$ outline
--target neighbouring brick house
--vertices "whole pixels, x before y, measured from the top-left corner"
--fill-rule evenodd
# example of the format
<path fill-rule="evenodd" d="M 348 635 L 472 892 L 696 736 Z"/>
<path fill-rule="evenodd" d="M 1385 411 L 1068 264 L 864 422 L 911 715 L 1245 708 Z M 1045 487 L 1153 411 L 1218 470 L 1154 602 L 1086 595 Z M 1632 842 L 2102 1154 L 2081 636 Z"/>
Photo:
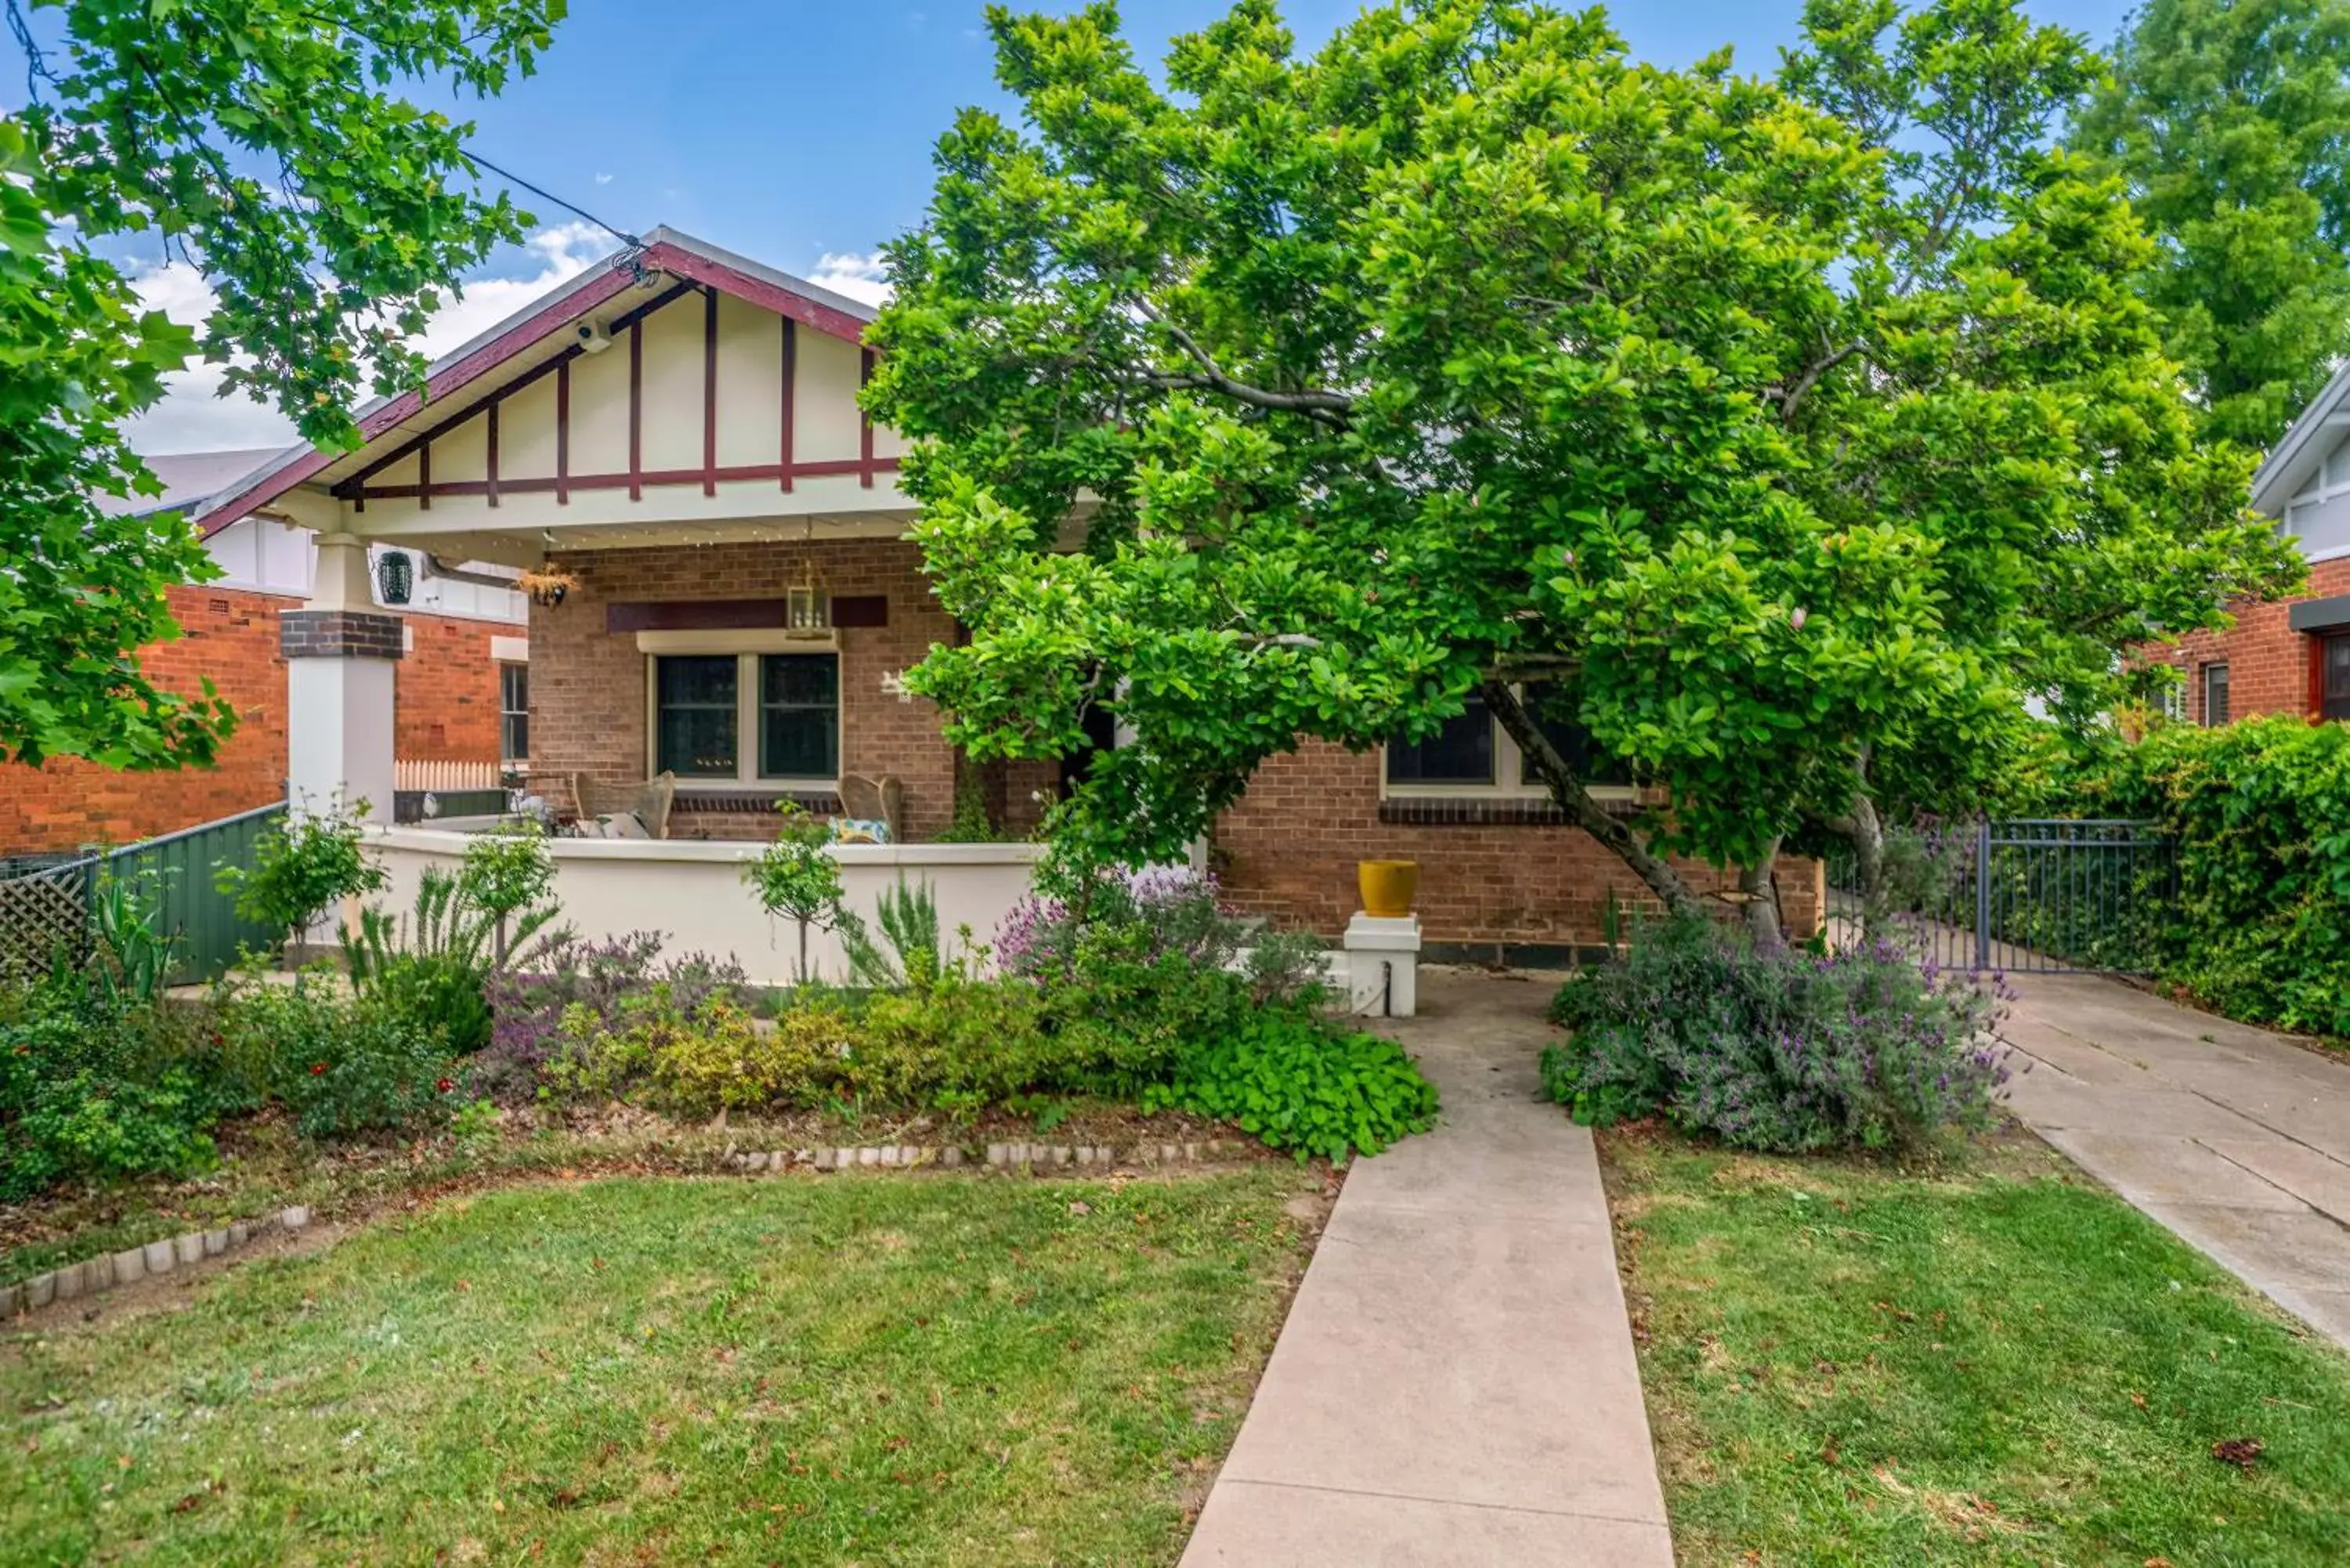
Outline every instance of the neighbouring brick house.
<path fill-rule="evenodd" d="M 2338 372 L 2276 444 L 2255 475 L 2251 499 L 2255 509 L 2275 519 L 2310 565 L 2307 594 L 2290 601 L 2235 606 L 2236 625 L 2225 631 L 2193 634 L 2158 656 L 2183 670 L 2175 716 L 2206 726 L 2262 714 L 2299 713 L 2314 721 L 2350 719 L 2350 366 Z"/>
<path fill-rule="evenodd" d="M 575 808 L 575 777 L 595 792 L 673 774 L 672 839 L 767 837 L 779 796 L 835 812 L 847 774 L 898 780 L 909 842 L 941 836 L 956 812 L 957 766 L 934 708 L 903 691 L 904 672 L 957 629 L 931 596 L 908 531 L 915 508 L 895 483 L 901 441 L 863 419 L 854 400 L 872 364 L 863 340 L 870 308 L 664 228 L 634 250 L 581 274 L 433 367 L 427 391 L 362 411 L 362 446 L 343 455 L 295 448 L 237 483 L 197 514 L 206 530 L 230 529 L 264 506 L 315 530 L 354 585 L 366 545 L 528 569 L 533 784 L 563 809 Z M 1514 750 L 1480 708 L 1426 742 L 1357 754 L 1316 743 L 1267 763 L 1207 846 L 1236 900 L 1336 935 L 1357 908 L 1356 861 L 1406 857 L 1422 863 L 1420 917 L 1436 950 L 1581 947 L 1598 940 L 1607 902 L 1642 904 L 1637 880 L 1521 779 Z M 338 651 L 292 644 L 299 679 L 330 682 L 340 708 L 367 708 L 387 689 L 362 624 L 373 609 L 356 586 L 334 597 Z M 1023 763 L 990 780 L 1012 827 L 1027 827 L 1061 778 L 1058 764 Z M 1821 910 L 1818 867 L 1789 860 L 1780 877 L 1789 929 L 1810 931 Z M 338 777 L 354 780 L 380 768 L 380 756 L 345 743 Z"/>
<path fill-rule="evenodd" d="M 210 533 L 205 543 L 224 575 L 214 582 L 172 587 L 165 595 L 182 636 L 141 650 L 141 663 L 165 688 L 193 694 L 207 677 L 239 714 L 238 727 L 212 767 L 133 774 L 68 757 L 34 767 L 0 764 L 0 857 L 61 853 L 90 846 L 127 844 L 212 821 L 284 799 L 287 774 L 286 666 L 280 647 L 280 613 L 301 607 L 309 591 L 314 546 L 309 532 L 272 516 L 250 515 Z M 517 757 L 504 743 L 513 726 L 502 723 L 502 699 L 524 691 L 527 653 L 520 596 L 507 587 L 433 577 L 415 582 L 410 607 L 385 607 L 405 648 L 398 682 L 397 754 L 400 760 L 494 764 Z M 266 449 L 158 456 L 148 461 L 166 486 L 163 497 L 138 501 L 141 509 L 198 511 L 225 486 L 277 454 Z"/>

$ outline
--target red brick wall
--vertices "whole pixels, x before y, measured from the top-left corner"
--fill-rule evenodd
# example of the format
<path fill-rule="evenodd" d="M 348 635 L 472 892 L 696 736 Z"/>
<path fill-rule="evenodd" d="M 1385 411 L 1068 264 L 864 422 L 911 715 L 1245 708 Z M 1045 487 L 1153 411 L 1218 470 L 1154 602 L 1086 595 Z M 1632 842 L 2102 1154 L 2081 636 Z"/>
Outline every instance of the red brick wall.
<path fill-rule="evenodd" d="M 549 560 L 580 581 L 559 606 L 532 607 L 532 774 L 549 799 L 570 805 L 569 776 L 577 772 L 615 784 L 646 777 L 646 661 L 632 633 L 607 633 L 607 606 L 617 601 L 779 597 L 803 576 L 806 545 L 757 543 L 565 553 Z M 840 629 L 843 767 L 848 773 L 896 775 L 902 782 L 907 837 L 915 841 L 937 836 L 953 811 L 953 756 L 932 703 L 884 692 L 883 678 L 904 671 L 953 634 L 952 622 L 932 597 L 915 545 L 894 540 L 827 542 L 816 546 L 823 587 L 835 596 L 885 596 L 888 625 Z M 682 793 L 671 822 L 672 836 L 764 837 L 774 826 L 772 809 L 727 812 L 690 811 Z"/>
<path fill-rule="evenodd" d="M 523 628 L 508 623 L 411 614 L 405 617 L 411 644 L 395 671 L 395 755 L 401 759 L 501 761 L 499 680 L 490 649 L 494 637 L 517 637 Z"/>
<path fill-rule="evenodd" d="M 1627 912 L 1656 908 L 1623 862 L 1577 828 L 1553 826 L 1412 825 L 1380 822 L 1379 757 L 1352 754 L 1334 744 L 1315 742 L 1260 766 L 1243 800 L 1220 819 L 1213 838 L 1224 887 L 1235 902 L 1336 937 L 1358 908 L 1356 862 L 1372 858 L 1414 859 L 1420 867 L 1417 909 L 1428 941 L 1587 946 L 1601 941 L 1609 891 Z M 1805 937 L 1817 926 L 1821 896 L 1817 862 L 1788 858 L 1779 867 L 1782 903 L 1791 934 Z M 1700 865 L 1683 863 L 1681 868 L 1702 892 L 1732 886 L 1735 878 Z"/>
<path fill-rule="evenodd" d="M 94 844 L 127 844 L 252 809 L 283 798 L 286 760 L 285 664 L 278 653 L 277 612 L 301 605 L 291 597 L 202 585 L 167 589 L 167 598 L 184 635 L 142 651 L 142 663 L 162 686 L 192 694 L 207 675 L 240 715 L 238 728 L 212 768 L 126 774 L 78 759 L 60 759 L 36 768 L 0 765 L 0 855 L 61 852 Z M 497 691 L 488 639 L 519 628 L 502 623 L 410 615 L 416 648 L 398 670 L 399 755 L 497 760 Z"/>
<path fill-rule="evenodd" d="M 2292 630 L 2288 622 L 2293 601 L 2234 606 L 2236 626 L 2225 632 L 2190 634 L 2177 648 L 2154 649 L 2149 657 L 2181 668 L 2186 675 L 2185 714 L 2191 722 L 2203 722 L 2202 667 L 2221 659 L 2229 665 L 2230 719 L 2281 712 L 2311 715 L 2311 663 L 2315 638 Z M 2350 594 L 2350 556 L 2313 564 L 2307 597 L 2321 598 Z"/>

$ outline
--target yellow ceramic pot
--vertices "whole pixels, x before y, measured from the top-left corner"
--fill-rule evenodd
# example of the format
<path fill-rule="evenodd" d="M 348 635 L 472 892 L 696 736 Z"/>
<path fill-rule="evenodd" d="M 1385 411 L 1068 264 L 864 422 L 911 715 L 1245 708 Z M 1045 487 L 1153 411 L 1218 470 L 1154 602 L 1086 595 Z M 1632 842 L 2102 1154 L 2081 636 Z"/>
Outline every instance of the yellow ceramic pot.
<path fill-rule="evenodd" d="M 1413 860 L 1365 860 L 1357 863 L 1358 887 L 1365 912 L 1376 918 L 1400 918 L 1409 915 L 1419 879 L 1419 865 Z"/>

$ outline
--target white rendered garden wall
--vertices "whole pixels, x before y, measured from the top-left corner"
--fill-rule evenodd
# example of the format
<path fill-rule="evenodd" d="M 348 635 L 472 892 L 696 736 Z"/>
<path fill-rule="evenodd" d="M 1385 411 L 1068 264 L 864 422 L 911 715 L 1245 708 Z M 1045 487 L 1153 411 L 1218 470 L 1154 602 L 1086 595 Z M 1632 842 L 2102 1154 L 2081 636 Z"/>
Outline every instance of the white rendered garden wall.
<path fill-rule="evenodd" d="M 785 984 L 792 981 L 798 934 L 789 922 L 771 922 L 743 879 L 743 868 L 763 846 L 739 841 L 556 839 L 549 839 L 563 921 L 591 940 L 647 929 L 662 932 L 667 956 L 696 951 L 738 960 L 754 983 Z M 957 928 L 968 925 L 973 943 L 991 944 L 1006 913 L 1028 890 L 1042 845 L 1018 844 L 836 845 L 848 908 L 875 928 L 878 898 L 902 878 L 910 887 L 927 881 L 937 903 L 942 940 L 953 954 L 961 951 Z M 468 836 L 439 829 L 391 827 L 370 832 L 372 848 L 391 877 L 391 886 L 375 899 L 397 915 L 411 909 L 419 875 L 434 865 L 453 872 L 461 861 Z M 846 965 L 838 942 L 827 933 L 810 932 L 810 964 L 821 979 L 845 980 Z"/>

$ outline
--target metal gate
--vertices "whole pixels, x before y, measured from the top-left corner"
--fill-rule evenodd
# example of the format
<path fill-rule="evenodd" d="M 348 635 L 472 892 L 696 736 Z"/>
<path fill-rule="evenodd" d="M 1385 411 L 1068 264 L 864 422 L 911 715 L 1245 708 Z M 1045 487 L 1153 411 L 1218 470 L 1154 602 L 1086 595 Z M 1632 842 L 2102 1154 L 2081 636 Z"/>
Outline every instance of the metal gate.
<path fill-rule="evenodd" d="M 47 862 L 29 861 L 0 865 L 0 981 L 46 972 L 60 949 L 76 961 L 88 951 L 90 896 L 102 877 L 140 878 L 159 906 L 160 925 L 174 937 L 171 979 L 175 984 L 210 981 L 227 971 L 244 944 L 265 945 L 277 934 L 238 918 L 231 897 L 215 887 L 215 873 L 222 864 L 251 865 L 258 839 L 286 808 L 276 804 L 116 850 Z"/>
<path fill-rule="evenodd" d="M 2154 969 L 2160 935 L 2177 893 L 2174 846 L 2150 822 L 2119 819 L 1986 819 L 1943 828 L 1887 832 L 1886 883 L 1899 940 L 1936 965 L 1980 971 L 2145 973 Z M 1862 906 L 1858 878 L 1848 854 L 1830 859 L 1831 917 L 1840 940 L 1857 938 Z"/>

